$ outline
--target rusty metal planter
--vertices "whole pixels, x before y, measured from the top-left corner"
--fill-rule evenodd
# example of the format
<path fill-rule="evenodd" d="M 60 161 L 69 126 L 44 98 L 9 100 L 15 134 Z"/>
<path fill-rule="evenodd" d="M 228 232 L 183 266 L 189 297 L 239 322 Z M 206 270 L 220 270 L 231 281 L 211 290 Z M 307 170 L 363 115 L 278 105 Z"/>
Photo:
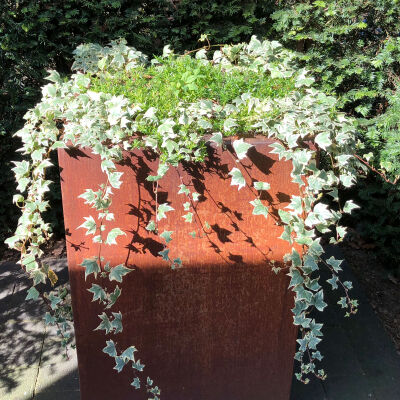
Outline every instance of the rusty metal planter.
<path fill-rule="evenodd" d="M 289 279 L 283 273 L 276 275 L 271 271 L 271 260 L 279 262 L 288 250 L 286 242 L 277 238 L 283 232 L 275 217 L 252 216 L 252 206 L 248 203 L 257 196 L 251 186 L 253 180 L 270 182 L 271 188 L 261 199 L 275 211 L 288 205 L 290 195 L 299 191 L 290 179 L 291 163 L 279 161 L 270 152 L 271 140 L 263 138 L 247 139 L 255 145 L 241 164 L 236 163 L 229 149 L 224 151 L 210 147 L 208 160 L 203 165 L 185 164 L 171 169 L 159 184 L 158 203 L 168 202 L 175 210 L 160 222 L 159 229 L 173 231 L 173 241 L 169 244 L 171 256 L 182 258 L 183 267 L 172 271 L 157 253 L 163 249 L 163 240 L 144 228 L 155 213 L 155 197 L 152 184 L 144 179 L 157 171 L 158 160 L 151 152 L 141 151 L 126 154 L 119 168 L 124 174 L 121 189 L 115 191 L 111 208 L 116 218 L 108 227 L 120 226 L 127 234 L 118 238 L 118 246 L 102 246 L 102 255 L 114 265 L 123 263 L 135 269 L 124 278 L 121 297 L 114 308 L 123 314 L 124 331 L 117 335 L 110 335 L 121 350 L 132 344 L 138 348 L 141 361 L 146 365 L 143 377 L 150 376 L 162 390 L 162 400 L 228 400 L 289 399 L 297 331 L 292 322 L 293 293 L 287 289 Z M 83 268 L 79 265 L 85 257 L 98 254 L 98 244 L 94 244 L 82 229 L 75 229 L 93 212 L 77 195 L 106 181 L 100 167 L 100 159 L 87 149 L 59 150 L 65 224 L 82 400 L 103 400 L 148 399 L 144 391 L 135 391 L 130 385 L 134 375 L 128 366 L 119 374 L 113 369 L 114 360 L 102 352 L 106 338 L 103 331 L 92 331 L 99 323 L 97 315 L 103 311 L 100 305 L 91 302 L 91 295 L 87 290 L 93 281 L 89 279 L 85 282 Z M 181 182 L 202 195 L 196 206 L 196 222 L 188 223 L 183 220 L 185 196 L 176 192 Z M 233 166 L 240 168 L 249 186 L 238 190 L 230 185 L 229 172 Z M 196 239 L 188 234 L 196 230 Z"/>

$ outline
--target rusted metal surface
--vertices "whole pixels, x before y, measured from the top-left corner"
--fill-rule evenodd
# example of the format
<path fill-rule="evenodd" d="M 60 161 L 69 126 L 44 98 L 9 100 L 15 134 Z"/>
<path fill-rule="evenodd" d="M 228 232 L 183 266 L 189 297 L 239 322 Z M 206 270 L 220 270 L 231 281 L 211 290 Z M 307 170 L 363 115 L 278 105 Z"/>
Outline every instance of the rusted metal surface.
<path fill-rule="evenodd" d="M 290 194 L 297 193 L 297 186 L 290 181 L 291 165 L 269 154 L 271 141 L 257 138 L 248 140 L 256 146 L 249 150 L 249 157 L 237 164 L 230 152 L 210 148 L 209 160 L 202 166 L 190 164 L 171 169 L 159 184 L 158 203 L 168 202 L 175 210 L 159 223 L 160 233 L 165 229 L 173 232 L 169 246 L 171 257 L 181 257 L 183 264 L 181 269 L 171 270 L 158 254 L 163 248 L 163 240 L 144 228 L 155 213 L 155 196 L 152 184 L 144 179 L 150 174 L 155 175 L 159 162 L 151 153 L 139 151 L 127 155 L 118 170 L 124 173 L 121 189 L 115 190 L 111 210 L 115 215 L 115 221 L 109 223 L 108 228 L 119 226 L 127 235 L 118 237 L 118 246 L 103 246 L 102 255 L 114 265 L 124 262 L 135 270 L 124 277 L 121 296 L 112 311 L 122 311 L 124 330 L 121 334 L 104 336 L 104 331 L 92 331 L 99 323 L 98 315 L 103 311 L 101 306 L 91 302 L 91 294 L 87 291 L 94 279 L 84 280 L 84 271 L 80 264 L 83 259 L 98 254 L 98 249 L 82 229 L 76 229 L 83 221 L 83 217 L 96 214 L 77 196 L 89 188 L 95 189 L 107 180 L 101 171 L 99 158 L 86 149 L 59 150 L 68 258 L 75 324 L 82 400 L 103 400 L 148 399 L 144 391 L 136 391 L 129 385 L 133 378 L 133 370 L 127 367 L 119 375 L 113 368 L 115 361 L 101 351 L 107 338 L 116 341 L 120 351 L 133 344 L 139 349 L 138 356 L 146 366 L 143 378 L 150 376 L 161 389 L 163 400 L 284 400 L 289 398 L 296 336 L 290 309 L 293 305 L 293 294 L 287 290 L 288 278 L 283 273 L 276 275 L 272 272 L 270 260 L 280 261 L 288 249 L 286 243 L 278 238 L 283 230 L 274 217 L 253 216 L 250 201 L 256 197 L 251 181 L 267 181 L 272 188 L 260 198 L 276 212 L 288 204 Z M 196 205 L 196 220 L 192 223 L 185 222 L 183 204 L 187 199 L 185 195 L 177 193 L 180 182 L 201 195 Z M 241 170 L 249 186 L 239 191 L 230 185 L 231 179 L 228 173 L 234 165 Z M 188 233 L 193 231 L 202 236 L 194 239 Z M 205 229 L 205 220 L 211 226 Z"/>

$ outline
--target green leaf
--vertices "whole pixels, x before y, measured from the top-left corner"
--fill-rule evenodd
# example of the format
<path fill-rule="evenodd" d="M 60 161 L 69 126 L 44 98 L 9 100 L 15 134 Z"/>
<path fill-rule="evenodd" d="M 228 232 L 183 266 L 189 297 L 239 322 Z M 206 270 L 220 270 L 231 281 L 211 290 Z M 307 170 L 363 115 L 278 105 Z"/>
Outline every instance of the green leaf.
<path fill-rule="evenodd" d="M 228 174 L 232 176 L 231 185 L 238 185 L 238 190 L 239 190 L 246 185 L 246 182 L 241 172 L 238 168 L 234 167 Z"/>
<path fill-rule="evenodd" d="M 58 304 L 61 303 L 62 299 L 58 296 L 57 296 L 52 293 L 48 296 L 49 302 L 50 300 L 50 305 L 53 311 L 54 310 L 56 309 Z"/>
<path fill-rule="evenodd" d="M 183 205 L 185 211 L 189 211 L 191 206 L 191 203 L 189 202 L 185 202 Z"/>
<path fill-rule="evenodd" d="M 193 232 L 189 232 L 189 235 L 193 238 L 197 237 L 196 236 L 196 231 L 191 231 Z"/>
<path fill-rule="evenodd" d="M 359 206 L 355 204 L 352 200 L 347 200 L 343 208 L 343 211 L 350 214 L 352 211 L 352 210 L 360 208 Z"/>
<path fill-rule="evenodd" d="M 92 284 L 91 288 L 87 290 L 93 294 L 93 297 L 92 302 L 99 300 L 102 301 L 106 300 L 107 296 L 105 291 L 104 290 L 100 285 L 96 284 Z"/>
<path fill-rule="evenodd" d="M 194 202 L 198 201 L 198 200 L 200 196 L 200 194 L 196 192 L 193 192 L 192 195 L 193 201 L 196 201 Z"/>
<path fill-rule="evenodd" d="M 116 334 L 122 332 L 123 328 L 122 323 L 122 316 L 121 312 L 115 313 L 114 311 L 112 314 L 114 318 L 112 322 L 111 323 L 112 328 L 114 329 L 114 333 Z"/>
<path fill-rule="evenodd" d="M 53 316 L 48 312 L 46 312 L 44 318 L 46 326 L 47 325 L 54 325 L 56 322 L 56 318 Z"/>
<path fill-rule="evenodd" d="M 325 150 L 332 144 L 332 142 L 330 138 L 330 133 L 329 131 L 325 131 L 318 134 L 315 138 L 315 143 L 317 143 L 319 147 L 320 147 Z"/>
<path fill-rule="evenodd" d="M 224 121 L 224 131 L 228 132 L 229 131 L 233 128 L 237 126 L 237 124 L 235 120 L 231 118 L 229 118 Z"/>
<path fill-rule="evenodd" d="M 163 260 L 168 261 L 169 261 L 169 249 L 167 248 L 163 250 L 157 253 L 162 256 Z"/>
<path fill-rule="evenodd" d="M 270 188 L 270 184 L 266 182 L 254 182 L 254 188 L 257 190 L 269 190 Z"/>
<path fill-rule="evenodd" d="M 339 266 L 342 264 L 343 260 L 338 260 L 331 256 L 330 258 L 326 260 L 327 264 L 330 264 L 328 265 L 332 266 L 333 270 L 337 273 L 343 269 Z"/>
<path fill-rule="evenodd" d="M 107 354 L 111 357 L 117 357 L 117 353 L 115 344 L 113 340 L 110 340 L 106 341 L 106 346 L 102 351 Z"/>
<path fill-rule="evenodd" d="M 122 182 L 120 179 L 123 174 L 122 172 L 111 172 L 113 173 L 108 173 L 108 178 L 110 185 L 114 188 L 119 189 L 122 183 Z"/>
<path fill-rule="evenodd" d="M 131 386 L 132 386 L 136 389 L 140 389 L 141 385 L 140 383 L 140 379 L 137 377 L 135 377 L 131 384 Z"/>
<path fill-rule="evenodd" d="M 166 218 L 166 212 L 171 212 L 169 211 L 175 210 L 167 203 L 163 203 L 158 206 L 157 213 L 157 221 L 159 221 L 164 218 Z"/>
<path fill-rule="evenodd" d="M 134 354 L 138 350 L 133 346 L 131 346 L 124 350 L 124 352 L 119 356 L 124 359 L 125 362 L 130 361 L 135 361 Z"/>
<path fill-rule="evenodd" d="M 289 283 L 289 288 L 294 287 L 303 283 L 304 281 L 304 280 L 300 272 L 296 269 L 291 269 L 291 270 L 288 274 L 291 278 L 290 285 Z"/>
<path fill-rule="evenodd" d="M 122 235 L 126 235 L 125 231 L 124 233 L 120 228 L 113 228 L 108 234 L 106 239 L 105 244 L 112 245 L 117 244 L 116 239 L 117 237 Z"/>
<path fill-rule="evenodd" d="M 192 222 L 193 214 L 194 213 L 189 212 L 188 213 L 182 216 L 182 218 L 186 219 L 185 220 L 185 222 L 189 222 L 190 223 Z"/>
<path fill-rule="evenodd" d="M 108 303 L 106 307 L 106 309 L 108 309 L 112 307 L 115 303 L 119 297 L 122 291 L 119 287 L 118 285 L 117 285 L 112 293 L 110 293 Z"/>
<path fill-rule="evenodd" d="M 172 231 L 165 231 L 159 236 L 161 237 L 165 240 L 167 244 L 172 240 L 171 235 L 174 232 Z"/>
<path fill-rule="evenodd" d="M 45 273 L 38 269 L 32 271 L 31 274 L 32 280 L 33 278 L 34 285 L 36 285 L 40 283 L 46 283 L 46 277 L 47 277 Z"/>
<path fill-rule="evenodd" d="M 322 290 L 321 290 L 315 294 L 314 294 L 311 305 L 312 304 L 316 307 L 318 311 L 323 311 L 326 306 L 327 306 L 326 302 L 324 302 L 323 297 L 324 299 L 324 295 Z"/>
<path fill-rule="evenodd" d="M 123 263 L 112 268 L 109 274 L 109 280 L 112 281 L 114 280 L 120 283 L 122 282 L 122 278 L 127 274 L 132 271 L 132 269 L 125 267 Z"/>
<path fill-rule="evenodd" d="M 87 229 L 86 235 L 93 234 L 95 234 L 97 229 L 97 225 L 96 222 L 92 216 L 88 216 L 90 217 L 84 217 L 85 221 L 84 223 L 83 223 L 79 226 L 76 228 L 78 229 L 82 228 Z"/>
<path fill-rule="evenodd" d="M 189 195 L 190 193 L 189 189 L 183 184 L 182 184 L 180 185 L 179 186 L 180 190 L 179 188 L 178 194 L 182 194 Z"/>
<path fill-rule="evenodd" d="M 113 369 L 117 370 L 118 373 L 120 373 L 123 369 L 127 362 L 120 356 L 116 356 L 115 359 L 116 364 Z"/>
<path fill-rule="evenodd" d="M 95 330 L 105 330 L 107 335 L 109 333 L 113 330 L 113 328 L 109 319 L 107 315 L 104 312 L 100 315 L 97 316 L 100 318 L 101 322 L 98 327 L 95 328 Z"/>
<path fill-rule="evenodd" d="M 84 259 L 82 263 L 78 265 L 80 265 L 84 267 L 85 269 L 85 281 L 87 277 L 88 276 L 93 273 L 95 277 L 96 278 L 97 278 L 97 274 L 101 272 L 101 270 L 96 257 L 91 259 Z"/>
<path fill-rule="evenodd" d="M 240 160 L 246 157 L 247 152 L 250 147 L 252 147 L 254 146 L 245 142 L 244 142 L 243 138 L 238 140 L 233 141 L 233 147 L 237 155 Z"/>
<path fill-rule="evenodd" d="M 146 230 L 151 231 L 155 231 L 156 227 L 155 222 L 152 220 L 147 224 L 146 229 Z"/>
<path fill-rule="evenodd" d="M 266 219 L 268 216 L 268 207 L 264 206 L 261 201 L 260 199 L 256 199 L 252 201 L 250 201 L 251 206 L 252 204 L 254 208 L 252 212 L 253 215 L 263 215 Z"/>
<path fill-rule="evenodd" d="M 39 296 L 39 292 L 38 291 L 35 287 L 32 286 L 27 292 L 27 296 L 26 296 L 25 300 L 29 300 L 31 299 L 33 300 L 37 300 Z"/>
<path fill-rule="evenodd" d="M 38 264 L 34 255 L 29 255 L 27 256 L 26 256 L 22 259 L 21 264 L 24 265 L 27 272 L 38 268 Z"/>
<path fill-rule="evenodd" d="M 221 132 L 216 132 L 210 137 L 209 141 L 215 142 L 216 143 L 221 146 L 222 146 L 223 142 L 223 136 Z"/>

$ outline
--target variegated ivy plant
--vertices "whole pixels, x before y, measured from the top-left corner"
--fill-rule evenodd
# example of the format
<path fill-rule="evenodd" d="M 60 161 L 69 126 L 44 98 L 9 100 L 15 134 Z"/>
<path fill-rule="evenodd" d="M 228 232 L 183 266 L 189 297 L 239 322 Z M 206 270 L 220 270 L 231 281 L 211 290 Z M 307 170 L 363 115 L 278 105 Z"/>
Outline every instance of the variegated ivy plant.
<path fill-rule="evenodd" d="M 310 373 L 324 380 L 326 374 L 315 366 L 323 357 L 316 348 L 322 337 L 322 325 L 309 316 L 312 310 L 323 311 L 326 305 L 319 281 L 319 268 L 329 268 L 331 289 L 344 291 L 339 302 L 348 315 L 356 311 L 357 301 L 350 298 L 351 283 L 339 280 L 341 261 L 333 258 L 324 259 L 319 234 L 330 234 L 332 244 L 342 240 L 346 229 L 339 224 L 342 213 L 350 213 L 356 206 L 352 201 L 340 204 L 337 188 L 352 186 L 356 178 L 356 161 L 353 156 L 355 134 L 352 121 L 343 114 L 335 111 L 336 99 L 311 88 L 313 80 L 306 71 L 295 67 L 292 53 L 282 48 L 278 42 L 260 41 L 254 36 L 248 44 L 221 47 L 211 55 L 210 46 L 198 50 L 190 60 L 199 68 L 183 73 L 175 89 L 183 96 L 172 110 L 132 100 L 125 96 L 102 90 L 101 82 L 112 82 L 113 77 L 131 73 L 144 74 L 150 67 L 154 77 L 164 72 L 170 62 L 177 62 L 184 56 L 177 56 L 166 46 L 163 56 L 150 62 L 144 54 L 127 45 L 123 39 L 104 47 L 93 44 L 80 45 L 75 52 L 74 74 L 63 80 L 56 71 L 51 71 L 47 79 L 51 82 L 43 87 L 43 100 L 25 114 L 26 124 L 17 134 L 23 141 L 22 153 L 28 156 L 24 161 L 16 162 L 14 170 L 20 191 L 13 199 L 22 212 L 15 235 L 7 239 L 8 246 L 21 251 L 21 264 L 34 282 L 26 299 L 37 299 L 40 295 L 37 286 L 51 276 L 49 269 L 38 261 L 43 253 L 40 247 L 51 236 L 49 224 L 44 221 L 42 214 L 49 206 L 46 196 L 51 182 L 46 179 L 46 169 L 51 166 L 50 152 L 68 145 L 88 147 L 102 158 L 101 167 L 108 180 L 99 188 L 88 188 L 80 197 L 97 211 L 96 218 L 87 217 L 81 226 L 92 236 L 94 241 L 113 246 L 123 232 L 118 227 L 107 231 L 107 221 L 114 219 L 109 209 L 112 199 L 112 191 L 120 187 L 123 177 L 117 166 L 123 151 L 138 148 L 150 148 L 159 154 L 160 162 L 157 175 L 147 177 L 156 187 L 168 169 L 176 167 L 181 160 L 202 162 L 205 156 L 205 137 L 223 147 L 224 135 L 240 133 L 247 137 L 257 133 L 275 139 L 272 152 L 293 165 L 291 178 L 299 187 L 300 196 L 293 196 L 285 210 L 279 210 L 282 227 L 281 238 L 292 245 L 292 251 L 284 257 L 285 271 L 290 277 L 290 287 L 295 295 L 294 321 L 301 333 L 295 358 L 301 365 L 296 377 L 306 383 Z M 259 95 L 251 88 L 222 104 L 211 97 L 187 101 L 205 67 L 212 74 L 215 68 L 218 73 L 231 77 L 253 74 L 270 79 L 290 80 L 293 89 L 279 97 Z M 135 357 L 136 347 L 118 350 L 115 342 L 109 339 L 103 351 L 115 359 L 117 372 L 130 362 L 136 374 L 131 384 L 136 388 L 145 387 L 154 400 L 159 398 L 160 392 L 149 377 L 145 381 L 139 376 L 144 367 Z M 93 294 L 93 300 L 104 304 L 104 311 L 99 317 L 101 321 L 97 329 L 117 333 L 123 329 L 121 312 L 109 312 L 122 292 L 117 285 L 111 293 L 96 283 L 89 289 Z M 81 261 L 86 275 L 102 276 L 119 283 L 130 270 L 126 265 L 110 266 L 101 256 Z M 44 295 L 53 310 L 45 315 L 48 323 L 60 323 L 65 329 L 66 319 L 56 311 L 63 300 L 56 294 Z M 171 207 L 165 203 L 157 205 L 156 214 L 146 229 L 157 231 L 157 221 L 165 217 Z M 173 268 L 181 266 L 181 259 L 171 260 L 168 255 L 168 243 L 171 239 L 171 231 L 159 233 L 165 240 L 166 246 L 160 254 Z M 239 167 L 230 170 L 232 190 L 241 190 L 246 184 Z M 238 160 L 245 158 L 250 145 L 242 138 L 232 143 Z M 268 217 L 269 207 L 256 197 L 251 203 L 254 207 L 253 214 Z M 269 189 L 268 182 L 255 182 L 257 192 Z M 182 185 L 177 190 L 195 198 L 197 194 Z M 317 152 L 330 162 L 317 163 Z M 190 223 L 191 215 L 189 203 L 186 218 Z M 324 196 L 330 196 L 329 207 Z M 298 253 L 299 244 L 303 251 Z"/>

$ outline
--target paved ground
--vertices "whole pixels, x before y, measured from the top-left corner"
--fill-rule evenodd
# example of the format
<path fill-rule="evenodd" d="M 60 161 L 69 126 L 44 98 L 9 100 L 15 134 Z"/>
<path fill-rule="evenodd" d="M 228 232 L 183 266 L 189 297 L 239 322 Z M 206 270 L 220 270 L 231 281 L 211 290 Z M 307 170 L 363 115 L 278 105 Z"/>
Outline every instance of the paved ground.
<path fill-rule="evenodd" d="M 43 310 L 36 302 L 23 302 L 29 283 L 14 263 L 0 263 L 0 400 L 79 400 L 79 384 L 76 363 L 76 354 L 72 352 L 68 361 L 64 360 L 60 352 L 56 336 L 47 330 L 42 320 Z M 326 382 L 314 381 L 305 387 L 294 379 L 291 400 L 400 400 L 400 359 L 390 339 L 384 331 L 351 273 L 347 269 L 345 278 L 352 280 L 355 286 L 354 294 L 361 302 L 359 313 L 355 316 L 347 319 L 342 318 L 338 308 L 332 305 L 318 319 L 325 324 L 324 328 L 325 338 L 321 348 L 325 356 L 323 366 L 329 375 Z M 54 269 L 61 273 L 61 279 L 67 280 L 66 260 L 48 260 Z M 333 297 L 328 303 L 333 304 L 337 301 Z"/>

